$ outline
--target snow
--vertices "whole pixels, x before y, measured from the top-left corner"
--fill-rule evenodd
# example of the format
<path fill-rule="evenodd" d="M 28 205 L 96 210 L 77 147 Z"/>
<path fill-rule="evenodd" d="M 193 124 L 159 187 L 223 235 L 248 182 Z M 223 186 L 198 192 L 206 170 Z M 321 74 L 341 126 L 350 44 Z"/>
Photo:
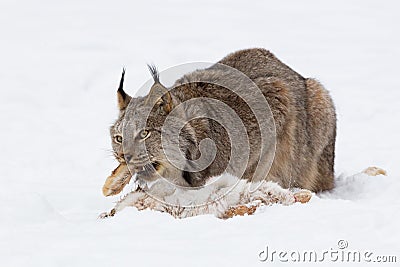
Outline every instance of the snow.
<path fill-rule="evenodd" d="M 272 249 L 321 251 L 336 247 L 339 239 L 347 240 L 352 250 L 371 250 L 376 255 L 395 255 L 400 262 L 399 217 L 400 166 L 398 162 L 400 117 L 398 65 L 400 59 L 399 6 L 398 1 L 259 1 L 255 3 L 240 1 L 202 1 L 190 3 L 181 0 L 165 1 L 51 1 L 47 0 L 29 1 L 2 0 L 0 4 L 0 83 L 1 87 L 0 110 L 1 131 L 0 244 L 1 266 L 124 266 L 128 265 L 225 266 L 286 265 L 290 263 L 260 262 L 257 255 L 268 245 Z M 207 216 L 177 220 L 165 214 L 127 208 L 112 219 L 98 220 L 97 215 L 111 208 L 118 197 L 106 198 L 101 195 L 102 184 L 117 164 L 111 155 L 108 128 L 117 116 L 115 92 L 122 67 L 127 67 L 126 86 L 132 95 L 149 77 L 145 64 L 153 62 L 162 70 L 178 64 L 194 61 L 216 62 L 230 52 L 247 47 L 264 47 L 270 49 L 283 61 L 306 77 L 316 77 L 330 90 L 337 107 L 338 129 L 336 160 L 336 189 L 314 196 L 310 203 L 288 206 L 272 205 L 252 216 L 236 217 L 226 221 Z M 369 166 L 378 166 L 388 171 L 388 176 L 371 177 L 357 173 Z M 336 264 L 326 261 L 320 266 Z"/>

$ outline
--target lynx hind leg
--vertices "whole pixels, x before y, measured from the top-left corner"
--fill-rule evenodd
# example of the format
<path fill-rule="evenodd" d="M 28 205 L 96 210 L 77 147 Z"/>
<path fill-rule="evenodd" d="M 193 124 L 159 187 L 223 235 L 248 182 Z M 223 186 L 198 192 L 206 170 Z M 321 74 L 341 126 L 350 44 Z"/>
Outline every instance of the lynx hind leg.
<path fill-rule="evenodd" d="M 333 189 L 334 183 L 334 160 L 336 131 L 336 114 L 334 105 L 328 91 L 315 79 L 308 78 L 306 80 L 307 102 L 308 126 L 310 130 L 309 135 L 309 140 L 312 145 L 312 150 L 315 154 L 310 156 L 310 158 L 315 158 L 316 162 L 317 170 L 311 169 L 309 171 L 309 179 L 302 184 L 302 187 L 314 191 L 314 192 Z"/>

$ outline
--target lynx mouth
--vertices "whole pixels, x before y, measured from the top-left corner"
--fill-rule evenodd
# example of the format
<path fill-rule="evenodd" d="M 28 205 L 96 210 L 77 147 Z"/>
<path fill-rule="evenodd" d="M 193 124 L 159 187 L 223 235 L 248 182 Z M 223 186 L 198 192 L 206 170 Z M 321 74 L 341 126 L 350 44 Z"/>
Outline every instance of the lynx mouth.
<path fill-rule="evenodd" d="M 139 175 L 148 175 L 153 174 L 158 171 L 161 165 L 159 162 L 155 161 L 156 162 L 150 162 L 146 164 L 141 166 L 137 166 L 134 168 L 136 173 Z"/>
<path fill-rule="evenodd" d="M 112 171 L 112 173 L 106 180 L 102 189 L 104 196 L 110 196 L 115 195 L 120 193 L 123 189 L 130 181 L 134 173 L 141 175 L 145 177 L 151 176 L 160 170 L 162 166 L 160 162 L 154 161 L 156 162 L 150 162 L 144 165 L 140 166 L 130 167 L 125 163 L 121 163 L 116 169 Z"/>

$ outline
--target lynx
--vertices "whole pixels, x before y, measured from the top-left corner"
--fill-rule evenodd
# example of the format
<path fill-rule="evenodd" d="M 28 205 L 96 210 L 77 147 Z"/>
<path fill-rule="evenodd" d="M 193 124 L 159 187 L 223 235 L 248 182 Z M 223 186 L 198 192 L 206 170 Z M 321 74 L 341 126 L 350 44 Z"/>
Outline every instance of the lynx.
<path fill-rule="evenodd" d="M 103 214 L 102 217 L 112 216 L 126 206 L 134 206 L 140 209 L 148 208 L 167 212 L 179 218 L 212 212 L 222 218 L 245 214 L 252 214 L 258 205 L 274 203 L 291 204 L 295 202 L 307 202 L 313 192 L 332 189 L 334 184 L 334 162 L 336 127 L 335 108 L 327 90 L 316 80 L 303 77 L 279 60 L 270 52 L 264 49 L 247 49 L 230 54 L 211 67 L 194 71 L 177 80 L 170 89 L 161 84 L 158 70 L 153 66 L 149 67 L 154 81 L 148 96 L 131 98 L 123 89 L 125 71 L 123 71 L 117 94 L 120 113 L 119 117 L 110 130 L 114 154 L 120 165 L 106 181 L 102 190 L 105 196 L 118 194 L 135 177 L 135 189 L 121 200 L 111 212 Z M 190 204 L 204 195 L 215 196 L 203 206 L 191 209 Z M 179 195 L 184 188 L 192 189 L 189 200 L 182 205 L 182 198 L 172 198 Z M 228 173 L 210 189 L 205 186 L 215 177 Z M 239 178 L 233 190 L 224 190 L 233 184 L 228 181 L 234 177 Z M 263 119 L 258 118 L 253 110 L 265 110 Z M 248 184 L 258 183 L 256 190 L 250 190 Z M 245 134 L 246 140 L 231 138 Z M 306 191 L 295 192 L 292 188 L 300 188 Z M 220 199 L 216 195 L 224 195 Z"/>

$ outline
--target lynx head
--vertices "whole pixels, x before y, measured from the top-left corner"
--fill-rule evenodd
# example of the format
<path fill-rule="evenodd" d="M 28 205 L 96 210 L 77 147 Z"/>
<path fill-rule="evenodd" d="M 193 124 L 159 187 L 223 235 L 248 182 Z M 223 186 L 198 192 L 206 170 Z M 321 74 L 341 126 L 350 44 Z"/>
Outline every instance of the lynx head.
<path fill-rule="evenodd" d="M 126 71 L 123 71 L 119 87 L 117 93 L 119 109 L 120 110 L 119 117 L 110 130 L 114 155 L 120 163 L 127 164 L 132 174 L 137 172 L 138 178 L 146 180 L 154 180 L 160 177 L 174 177 L 179 180 L 181 173 L 179 169 L 170 163 L 165 153 L 166 148 L 162 146 L 162 136 L 172 136 L 172 131 L 179 127 L 180 134 L 185 138 L 170 138 L 169 147 L 174 150 L 172 154 L 176 153 L 176 148 L 185 154 L 187 150 L 188 146 L 193 146 L 195 139 L 194 132 L 191 126 L 187 124 L 181 127 L 184 117 L 183 113 L 176 112 L 174 119 L 178 118 L 179 122 L 172 123 L 172 129 L 164 125 L 167 117 L 179 102 L 167 88 L 160 83 L 158 70 L 153 66 L 149 66 L 154 82 L 148 95 L 143 97 L 132 97 L 125 93 L 123 89 L 124 75 Z M 185 182 L 173 181 L 183 186 Z"/>

